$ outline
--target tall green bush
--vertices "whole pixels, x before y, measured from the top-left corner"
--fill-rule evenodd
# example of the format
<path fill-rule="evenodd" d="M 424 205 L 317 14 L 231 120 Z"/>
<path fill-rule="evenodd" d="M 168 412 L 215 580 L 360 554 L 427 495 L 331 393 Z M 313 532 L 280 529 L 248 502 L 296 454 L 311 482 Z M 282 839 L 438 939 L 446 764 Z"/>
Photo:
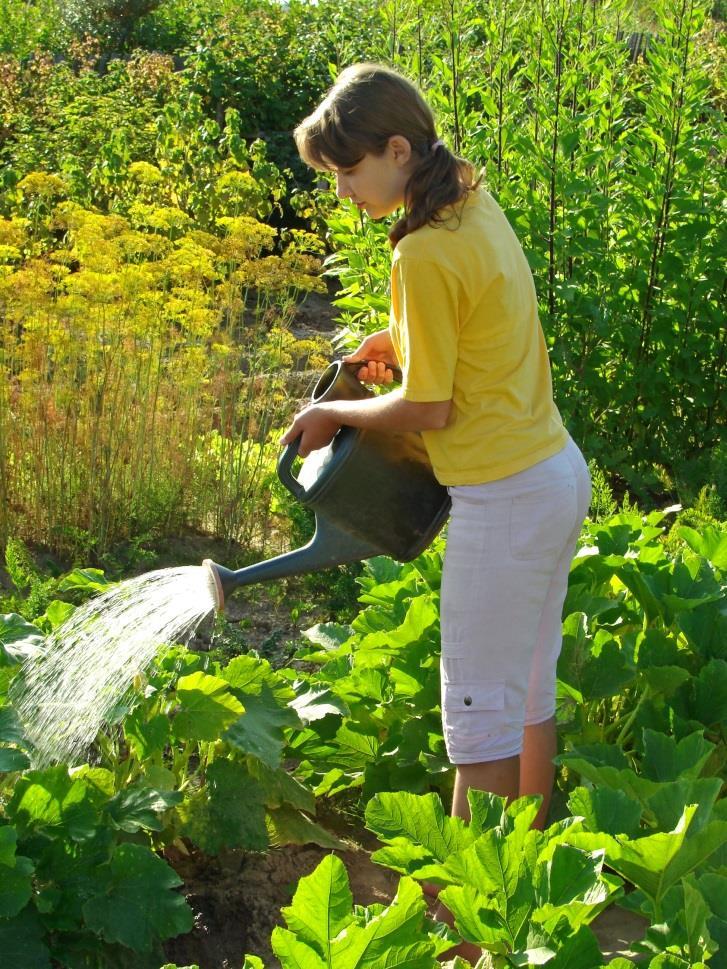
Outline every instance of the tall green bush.
<path fill-rule="evenodd" d="M 130 39 L 139 20 L 152 12 L 162 4 L 162 0 L 59 0 L 59 7 L 62 20 L 73 33 L 80 38 L 91 35 L 100 39 L 108 49 L 123 49 Z"/>
<path fill-rule="evenodd" d="M 697 0 L 660 0 L 651 6 L 653 33 L 645 34 L 624 0 L 599 4 L 561 0 L 496 0 L 485 9 L 475 2 L 410 4 L 392 0 L 382 8 L 389 36 L 377 53 L 422 84 L 448 145 L 481 165 L 486 186 L 497 197 L 520 236 L 534 272 L 560 406 L 573 433 L 599 463 L 641 493 L 678 484 L 690 498 L 713 472 L 714 457 L 724 424 L 725 340 L 722 320 L 725 174 L 717 148 L 723 135 L 717 55 L 707 18 L 708 3 Z M 372 268 L 350 262 L 346 292 L 364 306 L 369 292 L 370 326 L 381 324 L 377 302 L 384 290 L 386 269 L 382 266 L 372 287 L 367 280 Z M 330 224 L 334 241 L 355 248 L 341 239 L 341 218 L 336 214 Z"/>
<path fill-rule="evenodd" d="M 15 0 L 0 0 L 0 54 L 12 53 L 21 58 L 29 57 L 37 48 L 54 50 L 64 45 L 69 39 L 60 18 L 57 0 L 36 0 L 32 3 Z"/>

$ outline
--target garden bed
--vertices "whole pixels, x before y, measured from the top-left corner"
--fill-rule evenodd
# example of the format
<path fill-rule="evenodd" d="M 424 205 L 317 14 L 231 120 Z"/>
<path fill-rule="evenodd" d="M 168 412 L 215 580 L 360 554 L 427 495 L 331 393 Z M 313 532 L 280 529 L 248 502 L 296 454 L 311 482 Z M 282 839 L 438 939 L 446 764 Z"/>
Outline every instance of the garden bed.
<path fill-rule="evenodd" d="M 197 964 L 200 969 L 240 969 L 242 953 L 261 956 L 267 969 L 281 965 L 272 952 L 270 937 L 275 926 L 284 924 L 280 910 L 289 903 L 300 878 L 311 873 L 329 851 L 313 845 L 287 845 L 261 854 L 232 850 L 212 859 L 196 852 L 185 857 L 173 852 L 168 857 L 184 881 L 183 892 L 195 916 L 195 928 L 188 934 L 169 941 L 164 947 L 168 958 L 180 966 Z M 381 845 L 363 825 L 323 807 L 319 812 L 319 820 L 346 843 L 346 849 L 337 852 L 347 868 L 354 900 L 357 904 L 390 903 L 395 896 L 398 879 L 393 872 L 371 861 L 370 853 Z M 606 960 L 636 956 L 631 945 L 642 938 L 648 926 L 646 919 L 613 905 L 595 919 L 592 926 Z"/>

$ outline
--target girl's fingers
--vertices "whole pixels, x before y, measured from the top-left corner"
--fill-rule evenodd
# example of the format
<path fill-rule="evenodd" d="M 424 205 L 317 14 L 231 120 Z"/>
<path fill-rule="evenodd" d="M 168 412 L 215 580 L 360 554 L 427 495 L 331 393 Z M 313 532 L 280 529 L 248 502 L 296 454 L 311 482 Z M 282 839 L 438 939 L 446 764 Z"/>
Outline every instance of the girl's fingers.
<path fill-rule="evenodd" d="M 343 358 L 344 362 L 355 363 L 361 362 L 361 366 L 356 373 L 357 379 L 362 382 L 379 383 L 391 383 L 393 380 L 393 370 L 384 362 L 370 359 L 366 360 L 361 360 L 357 359 L 357 354 L 353 354 L 348 357 Z"/>
<path fill-rule="evenodd" d="M 378 361 L 368 361 L 368 364 L 360 369 L 357 376 L 362 382 L 381 383 L 387 384 L 393 382 L 393 372 L 391 368 L 386 366 L 386 363 Z"/>

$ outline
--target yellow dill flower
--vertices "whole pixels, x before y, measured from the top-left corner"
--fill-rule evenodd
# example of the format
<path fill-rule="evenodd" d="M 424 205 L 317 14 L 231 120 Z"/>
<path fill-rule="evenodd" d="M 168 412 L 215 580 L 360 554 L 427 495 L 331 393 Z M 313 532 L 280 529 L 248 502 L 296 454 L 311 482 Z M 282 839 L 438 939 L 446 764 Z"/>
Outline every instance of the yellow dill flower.
<path fill-rule="evenodd" d="M 66 279 L 64 284 L 68 293 L 74 294 L 85 297 L 92 304 L 109 304 L 122 299 L 123 295 L 123 288 L 117 273 L 100 272 L 83 268 L 79 272 L 70 274 Z"/>
<path fill-rule="evenodd" d="M 127 170 L 127 173 L 131 181 L 139 185 L 148 186 L 157 186 L 163 182 L 163 177 L 158 167 L 142 160 L 130 164 Z"/>
<path fill-rule="evenodd" d="M 0 217 L 0 244 L 15 247 L 19 249 L 27 243 L 27 234 L 26 230 L 27 220 L 23 219 L 7 219 Z"/>
<path fill-rule="evenodd" d="M 212 352 L 221 356 L 226 356 L 233 352 L 234 348 L 226 344 L 221 343 L 217 342 L 213 342 L 210 348 Z"/>
<path fill-rule="evenodd" d="M 117 272 L 125 300 L 137 300 L 141 295 L 146 293 L 156 285 L 155 274 L 149 271 L 146 265 L 123 265 Z"/>
<path fill-rule="evenodd" d="M 228 255 L 236 259 L 240 257 L 249 258 L 259 255 L 262 251 L 269 250 L 273 247 L 277 234 L 275 229 L 248 216 L 222 217 L 217 220 L 217 224 L 226 232 L 226 236 L 222 241 L 220 255 Z"/>
<path fill-rule="evenodd" d="M 176 206 L 156 206 L 137 201 L 130 206 L 129 217 L 133 226 L 137 228 L 146 227 L 156 231 L 166 232 L 171 236 L 178 236 L 187 231 L 192 223 L 192 218 Z"/>
<path fill-rule="evenodd" d="M 169 240 L 156 234 L 142 232 L 130 229 L 118 235 L 117 241 L 122 259 L 128 262 L 138 262 L 146 260 L 154 260 L 163 258 L 170 250 L 172 245 Z"/>
<path fill-rule="evenodd" d="M 221 246 L 221 242 L 220 238 L 202 230 L 195 229 L 185 234 L 182 238 L 177 241 L 176 245 L 183 245 L 191 243 L 213 253 L 219 253 Z"/>
<path fill-rule="evenodd" d="M 22 253 L 16 246 L 0 243 L 0 264 L 5 264 L 19 262 L 22 258 Z"/>
<path fill-rule="evenodd" d="M 325 252 L 325 242 L 315 234 L 299 229 L 290 229 L 283 232 L 283 240 L 286 244 L 286 253 L 291 252 L 306 254 L 323 255 Z"/>
<path fill-rule="evenodd" d="M 214 264 L 214 254 L 193 243 L 189 243 L 168 254 L 159 265 L 165 276 L 173 283 L 178 283 L 203 285 L 219 278 L 219 274 Z"/>
<path fill-rule="evenodd" d="M 235 216 L 253 216 L 260 213 L 268 205 L 267 190 L 257 182 L 249 172 L 234 170 L 226 172 L 217 178 L 213 186 L 213 192 L 227 212 Z"/>
<path fill-rule="evenodd" d="M 58 176 L 42 172 L 32 172 L 20 180 L 17 187 L 24 197 L 40 197 L 46 199 L 62 197 L 68 194 L 68 188 L 65 182 Z"/>
<path fill-rule="evenodd" d="M 112 273 L 119 267 L 121 260 L 121 253 L 119 247 L 112 241 L 98 236 L 94 233 L 89 233 L 77 238 L 71 253 L 81 264 L 85 268 L 98 273 Z"/>

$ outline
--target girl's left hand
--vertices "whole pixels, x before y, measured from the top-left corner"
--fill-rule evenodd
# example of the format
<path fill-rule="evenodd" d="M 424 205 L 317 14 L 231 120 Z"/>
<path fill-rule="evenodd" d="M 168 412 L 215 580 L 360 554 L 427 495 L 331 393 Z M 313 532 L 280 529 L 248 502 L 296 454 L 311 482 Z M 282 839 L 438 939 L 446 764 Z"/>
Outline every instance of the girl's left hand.
<path fill-rule="evenodd" d="M 312 404 L 308 406 L 298 414 L 281 439 L 281 444 L 286 445 L 302 435 L 298 453 L 304 459 L 311 451 L 319 449 L 330 443 L 341 425 L 324 410 L 323 405 Z"/>

